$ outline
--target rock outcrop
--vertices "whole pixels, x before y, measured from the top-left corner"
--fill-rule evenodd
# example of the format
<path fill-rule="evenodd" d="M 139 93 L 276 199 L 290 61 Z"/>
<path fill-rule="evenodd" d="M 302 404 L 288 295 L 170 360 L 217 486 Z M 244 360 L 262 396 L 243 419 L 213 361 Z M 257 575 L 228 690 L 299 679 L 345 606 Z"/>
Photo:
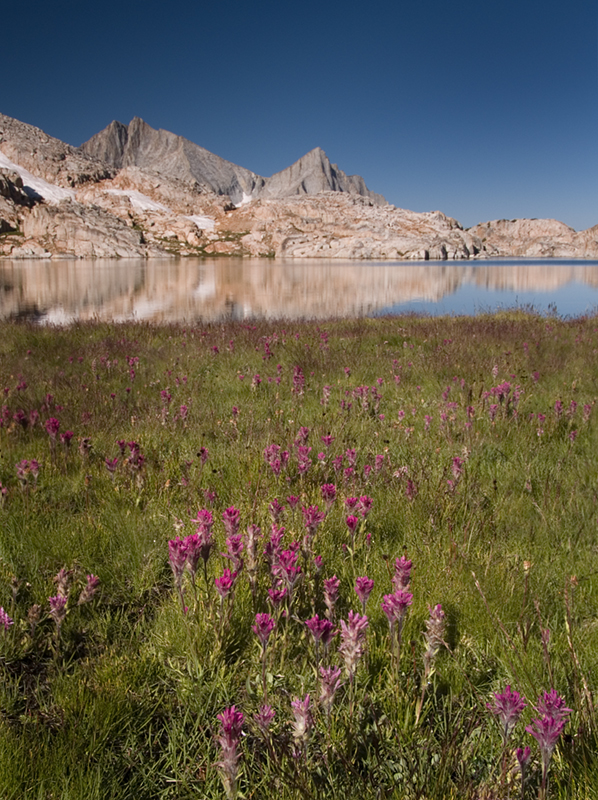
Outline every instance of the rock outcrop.
<path fill-rule="evenodd" d="M 70 146 L 25 123 L 0 115 L 0 257 L 17 258 L 43 257 L 120 258 L 223 255 L 376 260 L 435 260 L 501 257 L 598 257 L 598 226 L 580 232 L 553 220 L 521 220 L 486 222 L 465 231 L 457 221 L 439 212 L 418 213 L 396 208 L 368 189 L 361 177 L 347 175 L 317 147 L 288 168 L 266 179 L 219 157 L 178 135 L 151 127 L 137 117 L 127 126 L 114 122 L 79 148 Z"/>
<path fill-rule="evenodd" d="M 489 257 L 546 257 L 569 258 L 595 258 L 598 254 L 598 226 L 579 232 L 559 221 L 550 219 L 516 219 L 492 221 L 479 224 L 469 229 L 469 234 L 480 239 L 484 253 Z"/>
<path fill-rule="evenodd" d="M 48 135 L 38 128 L 4 115 L 0 114 L 0 151 L 10 160 L 32 173 L 59 187 L 75 187 L 91 181 L 99 181 L 113 176 L 116 171 L 104 162 L 98 160 L 74 147 Z"/>

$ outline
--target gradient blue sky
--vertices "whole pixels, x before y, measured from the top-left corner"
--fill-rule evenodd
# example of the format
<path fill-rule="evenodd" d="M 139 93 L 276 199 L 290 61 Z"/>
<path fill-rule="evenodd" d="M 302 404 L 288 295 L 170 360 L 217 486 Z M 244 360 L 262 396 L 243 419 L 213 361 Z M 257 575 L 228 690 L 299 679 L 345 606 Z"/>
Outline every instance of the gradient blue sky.
<path fill-rule="evenodd" d="M 396 205 L 419 211 L 440 209 L 467 226 L 493 218 L 554 217 L 578 229 L 598 224 L 598 14 L 595 0 L 481 0 L 450 3 L 445 0 L 371 0 L 367 2 L 329 0 L 229 2 L 126 0 L 87 4 L 70 0 L 9 4 L 2 10 L 2 73 L 0 110 L 77 146 L 115 119 L 128 123 L 133 116 L 182 135 L 225 158 L 267 176 L 286 167 L 317 145 L 346 172 L 363 175 L 368 186 Z"/>

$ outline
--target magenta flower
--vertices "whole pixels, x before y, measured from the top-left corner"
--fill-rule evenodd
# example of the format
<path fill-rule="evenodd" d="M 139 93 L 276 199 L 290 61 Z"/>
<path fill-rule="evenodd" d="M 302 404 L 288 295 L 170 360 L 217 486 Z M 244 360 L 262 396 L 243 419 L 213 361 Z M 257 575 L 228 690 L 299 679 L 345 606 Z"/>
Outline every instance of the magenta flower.
<path fill-rule="evenodd" d="M 358 511 L 359 505 L 359 498 L 355 497 L 347 497 L 345 500 L 345 506 L 347 510 L 351 512 Z"/>
<path fill-rule="evenodd" d="M 363 495 L 359 497 L 358 511 L 364 519 L 365 519 L 370 512 L 373 506 L 373 501 L 371 497 Z"/>
<path fill-rule="evenodd" d="M 77 605 L 79 606 L 91 601 L 97 592 L 100 581 L 98 577 L 92 574 L 88 574 L 86 577 L 87 581 L 86 585 L 83 589 L 79 597 Z"/>
<path fill-rule="evenodd" d="M 275 609 L 283 601 L 287 594 L 288 590 L 284 585 L 280 584 L 277 587 L 268 589 L 269 599 Z"/>
<path fill-rule="evenodd" d="M 116 471 L 119 460 L 117 456 L 113 459 L 109 459 L 107 456 L 105 459 L 105 466 L 113 481 L 114 479 L 114 475 Z"/>
<path fill-rule="evenodd" d="M 309 535 L 313 536 L 316 532 L 317 528 L 326 517 L 326 512 L 322 511 L 320 512 L 317 505 L 307 507 L 303 507 L 302 510 L 304 522 L 306 528 Z"/>
<path fill-rule="evenodd" d="M 263 704 L 255 715 L 254 720 L 259 728 L 263 735 L 267 735 L 270 727 L 275 717 L 275 711 L 269 704 Z"/>
<path fill-rule="evenodd" d="M 365 607 L 374 586 L 374 580 L 369 578 L 366 576 L 356 577 L 355 591 L 362 605 L 363 614 L 365 614 Z"/>
<path fill-rule="evenodd" d="M 255 623 L 252 627 L 252 630 L 256 635 L 261 643 L 262 647 L 265 649 L 270 636 L 275 626 L 275 621 L 268 613 L 257 613 L 255 617 Z"/>
<path fill-rule="evenodd" d="M 235 534 L 229 535 L 226 540 L 226 552 L 221 554 L 221 555 L 231 561 L 233 570 L 237 573 L 242 569 L 243 565 L 242 555 L 244 548 L 244 544 L 242 536 L 236 532 Z"/>
<path fill-rule="evenodd" d="M 412 561 L 407 559 L 404 555 L 403 557 L 395 559 L 395 572 L 392 580 L 393 588 L 398 589 L 408 589 L 410 582 L 410 578 L 412 567 Z"/>
<path fill-rule="evenodd" d="M 269 511 L 273 521 L 273 523 L 277 525 L 280 521 L 284 514 L 285 506 L 279 503 L 278 499 L 274 497 L 274 500 L 270 503 L 269 507 Z"/>
<path fill-rule="evenodd" d="M 310 708 L 310 695 L 307 693 L 303 700 L 296 698 L 291 702 L 291 706 L 294 718 L 292 725 L 293 729 L 293 739 L 298 750 L 300 753 L 307 741 L 308 736 L 313 724 Z"/>
<path fill-rule="evenodd" d="M 320 667 L 320 701 L 323 706 L 328 716 L 331 710 L 335 694 L 340 685 L 341 668 L 337 667 L 327 667 L 329 668 Z"/>
<path fill-rule="evenodd" d="M 75 434 L 71 431 L 67 431 L 61 434 L 60 435 L 60 440 L 64 447 L 67 448 L 70 446 L 70 443 L 74 435 Z"/>
<path fill-rule="evenodd" d="M 271 567 L 276 576 L 282 579 L 291 593 L 296 581 L 300 578 L 301 572 L 301 567 L 297 565 L 297 552 L 290 549 L 279 552 L 278 562 Z"/>
<path fill-rule="evenodd" d="M 48 433 L 53 440 L 55 440 L 58 434 L 60 427 L 60 423 L 58 419 L 52 417 L 47 419 L 45 425 L 46 432 Z"/>
<path fill-rule="evenodd" d="M 536 707 L 538 712 L 544 716 L 551 717 L 558 721 L 562 720 L 567 721 L 569 716 L 573 710 L 566 707 L 564 698 L 558 695 L 554 688 L 549 692 L 545 692 L 538 700 Z"/>
<path fill-rule="evenodd" d="M 0 627 L 3 627 L 5 632 L 9 630 L 9 629 L 13 624 L 13 620 L 1 606 L 0 609 Z"/>
<path fill-rule="evenodd" d="M 327 619 L 320 619 L 317 613 L 311 619 L 306 620 L 305 624 L 310 631 L 317 645 L 321 640 L 326 645 L 328 645 L 334 634 L 334 627 L 331 621 Z"/>
<path fill-rule="evenodd" d="M 59 629 L 66 616 L 66 607 L 68 599 L 67 596 L 60 594 L 55 595 L 57 596 L 49 597 L 48 600 L 50 607 L 50 614 L 54 620 L 58 629 Z"/>
<path fill-rule="evenodd" d="M 233 506 L 229 507 L 223 512 L 222 517 L 227 536 L 232 536 L 238 533 L 240 521 L 240 511 Z"/>
<path fill-rule="evenodd" d="M 367 628 L 369 623 L 366 615 L 361 616 L 349 610 L 348 621 L 341 620 L 340 627 L 341 643 L 339 647 L 339 651 L 343 658 L 347 672 L 352 682 L 357 666 L 357 664 L 362 655 L 365 642 Z"/>
<path fill-rule="evenodd" d="M 540 749 L 542 764 L 542 770 L 541 797 L 545 799 L 549 766 L 557 742 L 566 724 L 566 719 L 555 719 L 550 716 L 545 716 L 540 719 L 532 720 L 532 723 L 526 727 L 526 731 L 536 738 Z"/>
<path fill-rule="evenodd" d="M 187 547 L 186 542 L 177 537 L 173 540 L 169 540 L 169 559 L 175 580 L 175 586 L 180 587 L 187 558 Z"/>
<path fill-rule="evenodd" d="M 237 575 L 229 569 L 227 567 L 220 578 L 215 578 L 215 587 L 222 600 L 224 600 L 232 590 Z"/>
<path fill-rule="evenodd" d="M 396 630 L 400 647 L 400 642 L 402 630 L 408 607 L 412 604 L 413 594 L 402 589 L 398 589 L 392 594 L 385 595 L 381 603 L 381 607 L 388 619 L 390 630 L 391 639 L 392 641 Z"/>
<path fill-rule="evenodd" d="M 501 732 L 503 739 L 505 745 L 523 710 L 527 705 L 522 695 L 515 691 L 512 691 L 508 684 L 504 692 L 494 694 L 495 701 L 494 705 L 487 704 L 487 708 L 498 717 L 501 724 Z"/>
<path fill-rule="evenodd" d="M 325 446 L 329 448 L 334 441 L 335 440 L 332 436 L 328 434 L 321 437 L 321 441 L 325 444 Z"/>
<path fill-rule="evenodd" d="M 213 546 L 213 536 L 212 531 L 213 521 L 213 517 L 210 511 L 205 509 L 200 509 L 194 521 L 198 523 L 196 530 L 197 540 L 193 538 L 191 546 L 193 549 L 192 559 L 195 560 L 197 554 L 201 557 L 204 562 L 204 570 L 207 565 L 211 550 Z M 188 541 L 192 540 L 189 536 Z"/>
<path fill-rule="evenodd" d="M 329 619 L 332 619 L 334 615 L 334 611 L 339 592 L 340 581 L 335 574 L 332 578 L 326 579 L 324 581 L 324 601 L 327 608 L 327 612 L 326 614 Z"/>
<path fill-rule="evenodd" d="M 291 510 L 294 510 L 298 504 L 300 499 L 299 497 L 291 495 L 290 495 L 286 498 Z"/>
<path fill-rule="evenodd" d="M 348 515 L 346 519 L 346 524 L 348 528 L 352 538 L 353 538 L 358 527 L 360 521 L 358 517 L 354 515 Z"/>
<path fill-rule="evenodd" d="M 321 489 L 322 498 L 328 507 L 332 506 L 334 504 L 336 497 L 336 488 L 335 484 L 328 483 L 330 484 L 322 484 Z"/>
<path fill-rule="evenodd" d="M 222 712 L 217 717 L 220 722 L 220 730 L 217 739 L 221 749 L 221 760 L 218 765 L 220 769 L 223 785 L 228 799 L 233 800 L 236 796 L 236 783 L 239 757 L 238 750 L 244 718 L 242 713 L 233 705 Z"/>

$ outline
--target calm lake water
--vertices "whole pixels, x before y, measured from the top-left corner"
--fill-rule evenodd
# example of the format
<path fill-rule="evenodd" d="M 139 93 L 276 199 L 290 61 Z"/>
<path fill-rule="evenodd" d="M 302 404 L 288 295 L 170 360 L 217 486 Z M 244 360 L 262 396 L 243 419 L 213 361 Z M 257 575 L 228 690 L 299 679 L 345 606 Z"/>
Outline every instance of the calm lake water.
<path fill-rule="evenodd" d="M 0 261 L 0 318 L 5 319 L 31 319 L 43 324 L 67 324 L 76 320 L 94 319 L 121 321 L 134 319 L 158 322 L 199 321 L 262 318 L 278 319 L 352 317 L 407 313 L 467 315 L 504 308 L 526 307 L 571 318 L 598 311 L 598 261 L 566 260 L 508 260 L 460 262 L 363 262 L 328 260 L 220 259 L 89 261 L 84 260 L 44 261 Z"/>

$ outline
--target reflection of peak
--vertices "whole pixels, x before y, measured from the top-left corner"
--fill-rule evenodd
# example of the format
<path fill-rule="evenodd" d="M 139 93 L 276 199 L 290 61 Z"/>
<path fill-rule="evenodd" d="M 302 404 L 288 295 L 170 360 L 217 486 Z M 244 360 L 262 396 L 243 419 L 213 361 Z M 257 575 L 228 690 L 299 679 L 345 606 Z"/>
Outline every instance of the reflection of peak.
<path fill-rule="evenodd" d="M 369 191 L 360 176 L 348 176 L 330 161 L 322 149 L 317 146 L 288 168 L 266 179 L 244 168 L 227 161 L 186 139 L 164 130 L 155 130 L 140 118 L 136 117 L 126 126 L 116 120 L 82 145 L 80 150 L 101 160 L 118 169 L 128 166 L 137 166 L 177 179 L 195 183 L 218 194 L 227 194 L 236 203 L 242 202 L 245 196 L 284 197 L 299 194 L 313 194 L 323 191 L 347 192 L 368 197 L 376 204 L 385 204 L 384 198 Z"/>

